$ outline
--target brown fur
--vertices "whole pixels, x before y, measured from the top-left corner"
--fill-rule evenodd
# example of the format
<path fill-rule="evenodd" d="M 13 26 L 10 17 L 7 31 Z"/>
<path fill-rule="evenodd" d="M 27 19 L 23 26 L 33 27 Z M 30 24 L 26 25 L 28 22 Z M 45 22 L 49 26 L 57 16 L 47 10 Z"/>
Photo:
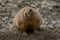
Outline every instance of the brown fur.
<path fill-rule="evenodd" d="M 25 30 L 30 28 L 33 29 L 34 32 L 38 30 L 39 28 L 40 30 L 40 26 L 42 22 L 41 15 L 38 11 L 35 11 L 37 10 L 31 7 L 25 7 L 19 11 L 16 15 L 13 20 L 14 25 L 19 29 L 20 29 L 21 32 L 25 32 L 27 31 Z M 25 18 L 24 16 L 27 12 L 28 14 L 30 9 L 31 9 L 33 10 L 29 13 L 33 13 L 31 14 L 34 15 L 29 18 Z M 30 30 L 28 30 L 28 31 L 29 31 Z"/>

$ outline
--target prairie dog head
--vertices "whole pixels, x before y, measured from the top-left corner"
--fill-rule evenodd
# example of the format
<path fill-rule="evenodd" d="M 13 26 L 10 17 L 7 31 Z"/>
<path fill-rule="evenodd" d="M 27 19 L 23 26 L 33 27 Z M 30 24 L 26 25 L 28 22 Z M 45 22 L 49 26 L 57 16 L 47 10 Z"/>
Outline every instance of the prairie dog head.
<path fill-rule="evenodd" d="M 30 7 L 26 7 L 24 8 L 24 12 L 23 15 L 25 19 L 26 17 L 26 19 L 34 17 L 35 13 L 34 9 Z"/>

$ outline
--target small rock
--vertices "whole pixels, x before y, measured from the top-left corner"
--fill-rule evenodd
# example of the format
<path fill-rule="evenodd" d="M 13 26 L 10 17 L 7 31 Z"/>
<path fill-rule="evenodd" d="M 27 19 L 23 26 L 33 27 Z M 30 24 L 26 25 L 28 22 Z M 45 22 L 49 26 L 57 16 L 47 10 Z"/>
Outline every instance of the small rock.
<path fill-rule="evenodd" d="M 60 20 L 55 21 L 58 23 L 60 23 Z"/>
<path fill-rule="evenodd" d="M 43 23 L 40 27 L 44 29 L 48 27 L 44 24 Z"/>
<path fill-rule="evenodd" d="M 51 21 L 52 24 L 56 24 L 58 22 L 55 21 Z"/>
<path fill-rule="evenodd" d="M 48 28 L 52 29 L 55 28 L 53 24 L 48 24 L 48 26 L 47 24 Z"/>
<path fill-rule="evenodd" d="M 6 17 L 2 18 L 3 21 L 7 21 L 8 19 L 8 17 Z"/>
<path fill-rule="evenodd" d="M 53 9 L 53 7 L 48 7 L 48 8 L 51 12 Z"/>
<path fill-rule="evenodd" d="M 37 7 L 33 4 L 31 4 L 32 7 Z"/>
<path fill-rule="evenodd" d="M 54 26 L 59 27 L 60 27 L 60 23 L 58 23 Z"/>
<path fill-rule="evenodd" d="M 58 13 L 55 12 L 51 14 L 53 15 L 54 16 Z"/>

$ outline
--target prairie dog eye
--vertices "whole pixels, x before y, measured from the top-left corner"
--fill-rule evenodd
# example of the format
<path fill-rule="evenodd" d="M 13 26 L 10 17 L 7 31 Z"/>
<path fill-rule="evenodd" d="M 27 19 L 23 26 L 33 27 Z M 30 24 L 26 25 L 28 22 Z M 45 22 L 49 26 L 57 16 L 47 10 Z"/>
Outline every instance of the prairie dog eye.
<path fill-rule="evenodd" d="M 28 10 L 31 12 L 32 12 L 32 9 Z"/>

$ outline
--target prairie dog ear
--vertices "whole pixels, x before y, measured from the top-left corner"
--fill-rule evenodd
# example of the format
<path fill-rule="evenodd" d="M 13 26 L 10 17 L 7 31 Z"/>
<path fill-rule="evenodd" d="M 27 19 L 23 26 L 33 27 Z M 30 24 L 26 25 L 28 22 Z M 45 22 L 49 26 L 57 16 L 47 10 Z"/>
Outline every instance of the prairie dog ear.
<path fill-rule="evenodd" d="M 36 12 L 40 13 L 40 9 L 38 8 L 36 8 Z"/>
<path fill-rule="evenodd" d="M 40 11 L 39 8 L 36 8 L 36 11 L 39 12 Z"/>

